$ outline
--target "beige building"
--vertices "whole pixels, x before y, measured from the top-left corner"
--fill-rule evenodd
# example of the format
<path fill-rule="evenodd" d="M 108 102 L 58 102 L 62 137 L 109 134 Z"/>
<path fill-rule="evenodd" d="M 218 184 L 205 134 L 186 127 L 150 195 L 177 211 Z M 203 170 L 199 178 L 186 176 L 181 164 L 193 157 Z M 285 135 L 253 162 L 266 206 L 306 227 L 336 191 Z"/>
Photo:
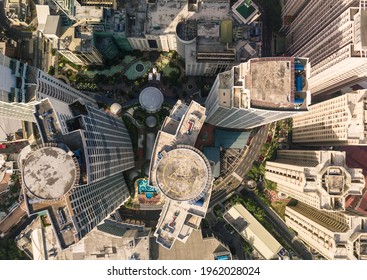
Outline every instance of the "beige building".
<path fill-rule="evenodd" d="M 291 0 L 283 0 L 282 16 L 283 18 L 283 27 L 282 29 L 285 33 L 287 41 L 287 52 L 293 55 L 301 48 L 311 43 L 310 41 L 322 35 L 329 23 L 339 16 L 339 15 L 350 7 L 357 7 L 360 1 L 356 0 L 341 0 L 337 1 L 333 0 L 315 1 Z"/>
<path fill-rule="evenodd" d="M 177 51 L 185 60 L 185 67 L 186 75 L 215 75 L 220 72 L 228 70 L 233 66 L 252 57 L 256 57 L 260 53 L 262 24 L 253 23 L 260 15 L 259 8 L 251 2 L 249 7 L 245 6 L 246 1 L 240 0 L 231 7 L 230 2 L 225 0 L 202 1 L 198 0 L 190 1 L 184 0 L 166 1 L 162 0 L 152 1 L 141 0 L 137 1 L 132 0 L 126 2 L 127 19 L 126 34 L 131 47 L 143 51 Z M 257 35 L 250 37 L 251 27 Z"/>
<path fill-rule="evenodd" d="M 103 64 L 103 57 L 97 49 L 94 44 L 93 31 L 93 27 L 86 23 L 77 23 L 66 30 L 59 40 L 58 52 L 62 55 L 67 59 L 76 64 L 81 65 L 98 65 Z"/>
<path fill-rule="evenodd" d="M 362 169 L 350 168 L 346 166 L 346 152 L 330 151 L 287 150 L 278 150 L 276 161 L 267 161 L 265 169 L 265 175 L 266 179 L 277 183 L 277 190 L 299 201 L 318 209 L 333 210 L 345 210 L 345 201 L 347 196 L 352 195 L 361 195 L 365 184 L 364 176 L 362 173 Z"/>
<path fill-rule="evenodd" d="M 367 125 L 367 119 L 366 115 L 367 105 L 367 90 L 359 90 L 359 91 L 348 93 L 338 97 L 313 105 L 309 106 L 309 111 L 293 117 L 293 143 L 308 145 L 366 145 Z"/>
<path fill-rule="evenodd" d="M 312 68 L 310 80 L 310 89 L 312 93 L 317 94 L 338 90 L 341 87 L 349 84 L 367 75 L 367 42 L 366 31 L 367 9 L 351 8 L 344 12 L 337 20 L 326 27 L 322 40 L 316 38 L 307 46 L 314 46 L 312 57 L 313 55 L 315 58 L 312 63 Z M 307 53 L 308 51 L 301 50 L 296 53 Z"/>
<path fill-rule="evenodd" d="M 287 206 L 285 214 L 286 224 L 296 232 L 300 238 L 327 259 L 340 259 L 363 260 L 367 259 L 367 217 L 358 216 L 353 213 L 345 212 L 333 212 L 318 210 L 300 202 Z"/>
<path fill-rule="evenodd" d="M 223 214 L 223 218 L 241 235 L 241 237 L 247 241 L 264 259 L 278 259 L 286 252 L 282 246 L 251 214 L 247 209 L 240 204 L 235 204 L 237 205 L 230 206 L 228 210 Z"/>

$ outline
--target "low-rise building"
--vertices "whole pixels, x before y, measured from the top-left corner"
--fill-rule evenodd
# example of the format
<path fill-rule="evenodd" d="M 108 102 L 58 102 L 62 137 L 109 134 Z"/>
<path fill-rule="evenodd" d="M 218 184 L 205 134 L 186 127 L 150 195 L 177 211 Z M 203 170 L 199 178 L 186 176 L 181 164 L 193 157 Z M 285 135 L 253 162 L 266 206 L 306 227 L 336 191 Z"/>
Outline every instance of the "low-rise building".
<path fill-rule="evenodd" d="M 61 250 L 56 241 L 57 237 L 52 229 L 51 220 L 47 212 L 35 218 L 32 223 L 17 236 L 16 241 L 17 245 L 30 259 L 39 260 L 150 260 L 150 230 L 143 227 L 136 229 L 130 229 L 125 225 L 120 224 L 107 219 L 88 234 L 86 238 L 64 250 Z"/>
<path fill-rule="evenodd" d="M 76 23 L 65 31 L 58 41 L 58 52 L 66 58 L 72 62 L 78 65 L 99 65 L 103 63 L 103 58 L 102 56 L 95 46 L 94 37 L 94 26 L 87 23 Z"/>
<path fill-rule="evenodd" d="M 251 214 L 247 209 L 240 204 L 236 204 L 229 207 L 227 211 L 223 214 L 223 218 L 240 234 L 243 239 L 247 242 L 265 259 L 280 259 L 286 252 L 282 246 Z"/>
<path fill-rule="evenodd" d="M 177 51 L 185 60 L 185 70 L 187 75 L 215 75 L 220 72 L 228 70 L 233 66 L 252 57 L 257 57 L 260 53 L 262 24 L 253 22 L 260 14 L 256 5 L 250 1 L 239 0 L 232 8 L 229 1 L 224 0 L 206 1 L 189 1 L 185 0 L 169 1 L 160 0 L 152 1 L 138 0 L 140 1 L 128 1 L 126 7 L 127 16 L 126 35 L 132 48 L 144 51 Z"/>

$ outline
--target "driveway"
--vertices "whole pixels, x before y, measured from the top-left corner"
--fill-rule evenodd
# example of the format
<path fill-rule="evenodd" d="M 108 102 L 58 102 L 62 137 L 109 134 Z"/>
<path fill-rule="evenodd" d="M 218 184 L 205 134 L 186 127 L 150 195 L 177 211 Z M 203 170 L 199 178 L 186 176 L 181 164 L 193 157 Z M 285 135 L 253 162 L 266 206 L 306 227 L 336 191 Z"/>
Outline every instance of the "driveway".
<path fill-rule="evenodd" d="M 260 152 L 262 145 L 266 142 L 270 126 L 269 124 L 263 126 L 259 128 L 256 134 L 246 148 L 236 167 L 233 172 L 229 174 L 218 184 L 213 186 L 213 190 L 209 207 L 212 207 L 219 203 L 223 202 L 229 194 L 236 190 L 241 184 L 245 176 L 249 171 L 252 167 L 253 163 L 257 158 Z"/>

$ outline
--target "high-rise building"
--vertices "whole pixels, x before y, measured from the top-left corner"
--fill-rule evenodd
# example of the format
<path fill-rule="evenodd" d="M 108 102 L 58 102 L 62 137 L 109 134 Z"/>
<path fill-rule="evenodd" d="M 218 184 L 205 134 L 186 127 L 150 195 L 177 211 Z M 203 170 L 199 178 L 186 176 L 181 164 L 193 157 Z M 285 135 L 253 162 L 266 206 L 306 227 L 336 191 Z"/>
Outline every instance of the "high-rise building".
<path fill-rule="evenodd" d="M 12 95 L 14 91 L 11 86 L 2 89 L 2 94 L 7 97 L 7 101 L 0 101 L 1 117 L 21 120 L 29 124 L 24 126 L 27 131 L 26 135 L 33 135 L 28 140 L 30 144 L 19 153 L 19 166 L 22 176 L 23 194 L 26 202 L 28 215 L 32 215 L 36 213 L 48 213 L 48 221 L 57 232 L 58 243 L 61 248 L 67 247 L 83 237 L 124 201 L 130 196 L 122 172 L 133 167 L 134 160 L 130 138 L 126 128 L 121 119 L 98 108 L 93 98 L 87 96 L 64 83 L 35 68 L 24 65 L 23 70 L 23 95 Z M 11 70 L 19 63 L 15 61 L 9 64 Z M 11 72 L 0 69 L 6 72 L 12 79 Z M 27 101 L 20 104 L 19 99 Z"/>
<path fill-rule="evenodd" d="M 205 216 L 208 208 L 213 180 L 211 165 L 204 155 L 197 149 L 193 147 L 198 136 L 205 119 L 205 108 L 193 101 L 188 106 L 180 101 L 178 101 L 164 122 L 161 129 L 158 133 L 153 150 L 150 168 L 149 184 L 161 192 L 165 198 L 165 202 L 154 234 L 157 242 L 166 249 L 171 249 L 176 240 L 186 242 L 194 229 L 198 229 L 201 221 Z"/>
<path fill-rule="evenodd" d="M 325 30 L 327 31 L 326 27 L 336 18 L 350 7 L 357 7 L 360 1 L 356 0 L 336 0 L 314 1 L 309 1 L 285 0 L 283 3 L 282 15 L 283 21 L 283 26 L 281 30 L 285 33 L 287 44 L 287 52 L 292 55 L 293 55 L 304 46 L 312 44 L 312 40 L 323 35 Z"/>
<path fill-rule="evenodd" d="M 308 57 L 312 66 L 309 81 L 309 88 L 312 94 L 328 93 L 338 91 L 340 87 L 353 84 L 367 75 L 367 48 L 365 36 L 366 22 L 367 18 L 366 1 L 364 0 L 358 1 L 346 0 L 344 1 L 310 1 L 306 3 L 301 3 L 305 1 L 286 1 L 283 10 L 283 26 L 281 31 L 285 32 L 288 46 L 287 51 L 289 55 Z"/>
<path fill-rule="evenodd" d="M 345 94 L 314 105 L 309 106 L 309 111 L 293 117 L 293 126 L 292 133 L 293 143 L 308 145 L 366 145 L 367 125 L 366 113 L 367 107 L 367 90 L 360 90 L 358 91 Z"/>
<path fill-rule="evenodd" d="M 58 40 L 58 52 L 65 57 L 65 58 L 78 65 L 102 65 L 104 60 L 101 54 L 95 46 L 96 45 L 93 32 L 98 27 L 93 27 L 93 25 L 85 22 L 77 23 L 67 29 Z"/>
<path fill-rule="evenodd" d="M 306 204 L 318 209 L 333 210 L 344 210 L 347 196 L 352 195 L 361 195 L 365 185 L 365 181 L 362 169 L 350 168 L 346 165 L 346 152 L 332 151 L 287 150 L 286 150 L 278 150 L 276 161 L 266 161 L 265 174 L 266 179 L 277 183 L 277 190 Z"/>
<path fill-rule="evenodd" d="M 229 1 L 223 0 L 202 1 L 198 0 L 189 1 L 185 0 L 166 1 L 160 0 L 155 1 L 131 0 L 126 3 L 127 20 L 126 29 L 126 35 L 132 48 L 144 51 L 177 51 L 180 56 L 185 59 L 185 75 L 215 75 L 223 71 L 229 70 L 233 66 L 252 57 L 257 57 L 261 51 L 262 23 L 254 22 L 260 15 L 259 8 L 251 1 L 238 0 L 232 7 Z"/>
<path fill-rule="evenodd" d="M 285 214 L 286 224 L 292 229 L 297 232 L 297 236 L 310 246 L 314 250 L 319 253 L 324 257 L 328 259 L 340 259 L 363 260 L 367 260 L 367 218 L 348 212 L 331 212 L 322 210 L 318 210 L 301 202 L 293 202 L 286 207 Z"/>
<path fill-rule="evenodd" d="M 223 215 L 223 217 L 238 233 L 241 237 L 245 240 L 260 254 L 262 258 L 267 259 L 280 259 L 284 254 L 285 256 L 286 250 L 282 246 L 264 227 L 243 205 L 239 204 L 230 205 L 226 211 Z"/>
<path fill-rule="evenodd" d="M 257 58 L 233 67 L 230 71 L 223 72 L 218 75 L 206 100 L 205 106 L 207 111 L 207 122 L 213 125 L 226 128 L 239 129 L 252 128 L 286 118 L 307 111 L 310 100 L 310 93 L 308 90 L 308 80 L 310 68 L 307 58 L 292 58 L 278 57 L 276 58 Z"/>

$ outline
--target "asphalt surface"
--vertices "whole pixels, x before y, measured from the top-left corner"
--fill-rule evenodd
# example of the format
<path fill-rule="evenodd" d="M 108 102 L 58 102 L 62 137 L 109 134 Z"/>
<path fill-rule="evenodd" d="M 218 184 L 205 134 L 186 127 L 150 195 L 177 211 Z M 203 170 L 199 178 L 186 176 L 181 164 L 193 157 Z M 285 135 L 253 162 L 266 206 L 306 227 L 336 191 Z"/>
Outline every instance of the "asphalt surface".
<path fill-rule="evenodd" d="M 228 224 L 224 221 L 220 221 L 212 227 L 211 228 L 212 230 L 219 239 L 230 247 L 232 254 L 234 253 L 240 260 L 245 259 L 246 259 L 246 256 L 244 255 L 243 246 L 242 247 L 243 240 L 241 236 L 235 231 L 232 233 L 229 232 L 225 226 Z"/>
<path fill-rule="evenodd" d="M 223 202 L 229 194 L 236 190 L 241 184 L 245 176 L 249 171 L 252 167 L 253 163 L 257 158 L 264 143 L 266 142 L 270 125 L 268 124 L 260 128 L 252 139 L 250 143 L 247 147 L 244 153 L 240 159 L 238 164 L 234 171 L 237 175 L 233 175 L 233 173 L 227 175 L 218 185 L 214 185 L 210 203 L 209 207 L 212 207 L 219 203 Z M 241 178 L 241 180 L 238 179 Z"/>
<path fill-rule="evenodd" d="M 244 189 L 239 193 L 244 197 L 249 197 L 255 202 L 266 212 L 265 220 L 271 224 L 274 230 L 286 243 L 295 253 L 303 259 L 308 260 L 312 259 L 311 253 L 307 249 L 305 245 L 298 239 L 294 232 L 291 232 L 288 227 L 283 220 L 278 217 L 272 210 L 272 209 L 260 200 L 254 193 L 250 192 Z"/>
<path fill-rule="evenodd" d="M 265 8 L 264 10 L 263 7 L 259 6 L 259 7 L 261 14 L 260 19 L 263 24 L 262 37 L 262 57 L 269 57 L 273 56 L 272 49 L 272 29 L 271 31 L 269 20 L 267 16 L 267 12 Z"/>

